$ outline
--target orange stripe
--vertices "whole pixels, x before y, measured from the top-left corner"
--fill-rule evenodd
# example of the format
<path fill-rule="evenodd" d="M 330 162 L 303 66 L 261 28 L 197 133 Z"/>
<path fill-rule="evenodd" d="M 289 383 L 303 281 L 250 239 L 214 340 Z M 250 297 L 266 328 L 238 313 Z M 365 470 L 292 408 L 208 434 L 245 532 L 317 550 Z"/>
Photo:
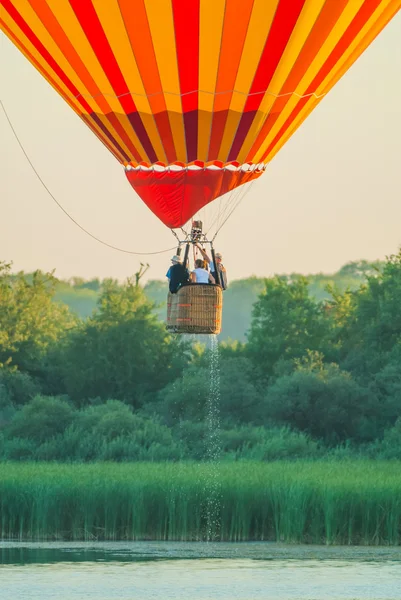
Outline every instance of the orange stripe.
<path fill-rule="evenodd" d="M 162 86 L 158 70 L 155 54 L 144 3 L 144 0 L 136 0 L 135 12 L 132 8 L 132 0 L 119 0 L 120 8 L 122 15 L 139 70 L 141 78 L 153 112 L 162 112 L 166 110 L 166 104 L 164 99 Z"/>
<path fill-rule="evenodd" d="M 229 91 L 230 93 L 216 96 L 214 104 L 214 112 L 224 110 L 229 108 L 236 77 L 247 32 L 253 5 L 253 0 L 229 0 L 226 5 L 226 9 L 224 22 L 217 80 L 216 87 L 216 94 Z"/>
<path fill-rule="evenodd" d="M 159 73 L 144 2 L 144 0 L 137 0 L 135 7 L 135 11 L 132 10 L 132 0 L 119 0 L 120 9 L 122 14 L 138 68 L 159 133 L 168 162 L 174 162 L 176 155 L 170 124 L 166 112 L 166 105 Z"/>
<path fill-rule="evenodd" d="M 208 155 L 208 160 L 216 160 L 218 157 L 232 97 L 232 91 L 234 87 L 243 48 L 253 7 L 253 0 L 230 0 L 226 5 L 218 72 L 215 92 L 216 92 L 213 109 L 213 117 Z"/>

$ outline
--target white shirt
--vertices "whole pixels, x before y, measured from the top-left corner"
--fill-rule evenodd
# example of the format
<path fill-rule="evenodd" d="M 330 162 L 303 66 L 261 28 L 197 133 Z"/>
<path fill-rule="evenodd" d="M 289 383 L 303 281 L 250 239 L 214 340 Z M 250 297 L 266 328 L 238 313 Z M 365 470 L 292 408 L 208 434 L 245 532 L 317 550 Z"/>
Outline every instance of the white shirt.
<path fill-rule="evenodd" d="M 196 276 L 196 283 L 200 283 L 205 284 L 209 283 L 209 272 L 205 269 L 201 268 L 197 268 L 192 271 Z"/>

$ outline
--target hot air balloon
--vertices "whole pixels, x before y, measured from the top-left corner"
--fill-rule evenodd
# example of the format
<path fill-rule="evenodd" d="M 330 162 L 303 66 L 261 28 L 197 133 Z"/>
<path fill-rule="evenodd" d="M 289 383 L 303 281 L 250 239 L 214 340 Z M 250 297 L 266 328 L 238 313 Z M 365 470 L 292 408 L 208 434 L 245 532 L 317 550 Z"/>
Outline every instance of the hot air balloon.
<path fill-rule="evenodd" d="M 216 199 L 225 195 L 230 210 L 236 201 L 233 196 L 240 187 L 260 176 L 270 161 L 316 106 L 400 9 L 401 0 L 1 0 L 1 29 L 64 99 L 124 167 L 129 183 L 154 214 L 169 228 L 180 228 Z M 186 238 L 193 241 L 190 231 Z M 222 222 L 222 212 L 216 216 Z"/>

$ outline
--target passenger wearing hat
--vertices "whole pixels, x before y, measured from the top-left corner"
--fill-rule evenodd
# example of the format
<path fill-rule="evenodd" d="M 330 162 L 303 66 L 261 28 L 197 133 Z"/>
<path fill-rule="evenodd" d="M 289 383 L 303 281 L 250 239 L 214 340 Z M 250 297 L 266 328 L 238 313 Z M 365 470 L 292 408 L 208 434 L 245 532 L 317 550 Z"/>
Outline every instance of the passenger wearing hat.
<path fill-rule="evenodd" d="M 187 268 L 182 264 L 180 255 L 174 255 L 171 259 L 172 264 L 168 270 L 166 276 L 169 280 L 169 289 L 171 293 L 176 293 L 182 285 L 189 282 L 189 273 Z"/>
<path fill-rule="evenodd" d="M 223 290 L 227 290 L 227 275 L 226 270 L 222 262 L 222 255 L 219 253 L 215 253 L 216 264 L 218 269 L 219 277 L 220 284 Z M 205 250 L 198 244 L 195 244 L 200 251 L 204 259 L 208 262 L 211 273 L 216 282 L 217 280 L 214 263 L 207 254 Z"/>

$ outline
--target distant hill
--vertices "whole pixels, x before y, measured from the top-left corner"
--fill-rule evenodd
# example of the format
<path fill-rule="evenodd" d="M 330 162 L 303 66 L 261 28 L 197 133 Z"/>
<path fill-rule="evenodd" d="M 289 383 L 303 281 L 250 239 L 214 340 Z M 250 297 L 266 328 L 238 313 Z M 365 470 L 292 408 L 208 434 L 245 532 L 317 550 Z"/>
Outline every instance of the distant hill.
<path fill-rule="evenodd" d="M 231 281 L 229 288 L 224 294 L 223 329 L 220 339 L 230 339 L 244 341 L 251 319 L 252 307 L 258 296 L 264 290 L 264 278 L 252 277 Z M 310 282 L 310 293 L 319 301 L 327 299 L 331 296 L 327 290 L 328 285 L 334 286 L 340 291 L 357 289 L 365 280 L 367 276 L 373 275 L 382 268 L 383 263 L 379 261 L 372 263 L 364 261 L 349 262 L 334 274 L 326 274 L 320 273 L 307 276 Z M 88 280 L 73 278 L 67 281 L 60 280 L 55 297 L 55 301 L 65 303 L 78 315 L 82 318 L 86 318 L 91 315 L 96 306 L 98 296 L 103 282 L 98 279 Z M 155 311 L 161 320 L 165 318 L 167 286 L 167 282 L 158 280 L 151 280 L 146 283 L 144 289 L 149 298 L 155 302 Z M 289 280 L 300 275 L 294 273 L 289 275 L 280 275 Z"/>

